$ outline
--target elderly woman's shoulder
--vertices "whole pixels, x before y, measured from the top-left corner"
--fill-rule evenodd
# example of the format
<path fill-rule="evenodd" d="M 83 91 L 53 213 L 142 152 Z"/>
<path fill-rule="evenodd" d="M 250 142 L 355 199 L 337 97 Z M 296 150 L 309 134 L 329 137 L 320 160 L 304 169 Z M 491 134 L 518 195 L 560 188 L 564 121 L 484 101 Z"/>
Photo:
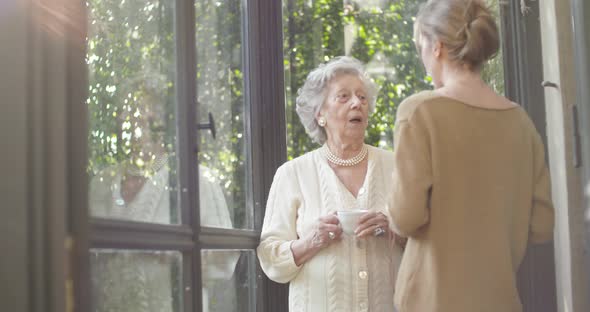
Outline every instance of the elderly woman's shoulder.
<path fill-rule="evenodd" d="M 438 97 L 433 91 L 421 91 L 406 98 L 402 102 L 397 109 L 397 120 L 408 119 L 413 115 L 415 111 L 425 103 L 430 102 L 430 100 L 434 99 Z"/>
<path fill-rule="evenodd" d="M 297 171 L 301 168 L 309 168 L 310 164 L 314 163 L 313 162 L 314 153 L 317 153 L 317 149 L 308 152 L 293 159 L 287 161 L 280 166 L 277 170 L 278 171 L 283 171 L 288 172 L 293 171 Z"/>

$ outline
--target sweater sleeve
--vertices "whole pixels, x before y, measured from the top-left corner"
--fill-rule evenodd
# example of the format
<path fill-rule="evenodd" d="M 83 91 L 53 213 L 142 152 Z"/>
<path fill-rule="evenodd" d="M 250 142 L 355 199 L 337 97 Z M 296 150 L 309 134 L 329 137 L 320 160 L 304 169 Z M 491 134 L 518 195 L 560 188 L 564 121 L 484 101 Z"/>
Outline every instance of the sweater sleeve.
<path fill-rule="evenodd" d="M 296 265 L 294 259 L 290 246 L 293 241 L 298 239 L 296 228 L 297 211 L 301 203 L 301 193 L 297 184 L 296 175 L 288 173 L 288 168 L 284 165 L 277 170 L 272 183 L 268 198 L 261 236 L 261 241 L 257 249 L 257 253 L 262 269 L 271 280 L 281 283 L 286 283 L 291 281 L 298 273 L 301 267 Z"/>
<path fill-rule="evenodd" d="M 548 241 L 553 237 L 554 217 L 554 210 L 551 195 L 551 188 L 549 172 L 545 160 L 545 154 L 543 144 L 538 134 L 536 133 L 534 143 L 534 180 L 530 230 L 530 242 L 535 243 L 540 243 Z"/>
<path fill-rule="evenodd" d="M 432 167 L 428 134 L 423 123 L 408 119 L 401 119 L 396 124 L 394 144 L 394 165 L 392 197 L 390 207 L 390 212 L 395 229 L 402 236 L 410 237 L 420 228 L 429 222 L 429 209 L 428 205 L 432 181 Z"/>

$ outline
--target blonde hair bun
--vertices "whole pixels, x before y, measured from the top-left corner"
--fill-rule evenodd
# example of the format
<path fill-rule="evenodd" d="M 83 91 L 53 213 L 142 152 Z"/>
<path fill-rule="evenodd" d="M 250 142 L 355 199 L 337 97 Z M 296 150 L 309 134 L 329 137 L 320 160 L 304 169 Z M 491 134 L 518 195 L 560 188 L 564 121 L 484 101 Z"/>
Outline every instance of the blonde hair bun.
<path fill-rule="evenodd" d="M 496 55 L 500 46 L 499 31 L 493 14 L 483 0 L 429 0 L 420 10 L 416 19 L 415 38 L 417 43 L 422 35 L 430 40 L 438 40 L 447 48 L 450 59 L 466 65 L 473 69 L 478 69 L 487 61 Z"/>

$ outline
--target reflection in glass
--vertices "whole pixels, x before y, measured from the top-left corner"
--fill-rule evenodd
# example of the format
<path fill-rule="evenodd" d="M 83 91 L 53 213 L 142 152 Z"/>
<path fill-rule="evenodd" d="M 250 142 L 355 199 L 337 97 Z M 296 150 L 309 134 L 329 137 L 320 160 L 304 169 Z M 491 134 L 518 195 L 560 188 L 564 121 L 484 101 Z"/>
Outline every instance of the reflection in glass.
<path fill-rule="evenodd" d="M 94 306 L 92 311 L 99 312 L 110 312 L 114 311 L 129 312 L 182 312 L 182 264 L 182 255 L 178 252 L 92 249 L 90 252 L 91 268 L 92 297 Z"/>
<path fill-rule="evenodd" d="M 242 312 L 255 311 L 255 302 L 254 295 L 256 282 L 255 263 L 255 255 L 253 250 L 202 250 L 201 256 L 202 266 L 203 285 L 202 289 L 203 295 L 203 312 Z"/>
<path fill-rule="evenodd" d="M 248 186 L 246 139 L 244 120 L 245 103 L 243 67 L 242 8 L 243 1 L 237 0 L 223 1 L 195 0 L 197 79 L 197 118 L 199 123 L 208 123 L 208 114 L 211 113 L 215 121 L 217 132 L 215 140 L 208 130 L 199 131 L 199 168 L 202 172 L 199 179 L 203 186 L 213 190 L 213 196 L 202 196 L 200 202 L 202 226 L 229 227 L 250 229 L 254 226 L 252 220 L 253 214 L 251 206 L 247 200 Z M 211 222 L 210 215 L 219 215 L 222 210 L 222 201 L 226 204 L 230 221 Z M 221 200 L 220 193 L 226 198 Z"/>
<path fill-rule="evenodd" d="M 87 61 L 89 76 L 89 96 L 87 100 L 90 126 L 89 137 L 89 165 L 88 170 L 91 180 L 89 192 L 91 215 L 98 217 L 157 223 L 179 223 L 179 218 L 176 191 L 175 145 L 176 141 L 174 99 L 174 66 L 173 1 L 142 1 L 88 0 L 89 28 L 87 43 Z"/>
<path fill-rule="evenodd" d="M 201 205 L 200 216 L 200 222 L 202 226 L 224 228 L 231 228 L 233 227 L 225 197 L 222 187 L 219 185 L 219 181 L 214 171 L 202 165 L 199 165 L 199 197 Z"/>

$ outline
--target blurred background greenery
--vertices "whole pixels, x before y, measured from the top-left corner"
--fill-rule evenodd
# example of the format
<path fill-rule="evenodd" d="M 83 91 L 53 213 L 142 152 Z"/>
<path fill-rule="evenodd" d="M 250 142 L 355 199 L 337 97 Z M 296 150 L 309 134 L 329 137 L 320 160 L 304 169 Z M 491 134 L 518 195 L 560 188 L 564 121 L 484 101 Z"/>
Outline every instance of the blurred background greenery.
<path fill-rule="evenodd" d="M 284 0 L 283 21 L 287 156 L 291 159 L 317 147 L 306 135 L 294 109 L 296 93 L 310 71 L 319 64 L 339 55 L 350 55 L 364 62 L 369 73 L 380 88 L 375 112 L 370 119 L 366 140 L 367 144 L 391 149 L 396 108 L 403 99 L 414 93 L 431 87 L 417 54 L 413 41 L 413 20 L 422 0 Z M 107 166 L 127 161 L 134 150 L 132 136 L 139 126 L 126 123 L 123 111 L 135 111 L 149 92 L 166 109 L 159 130 L 169 156 L 174 156 L 176 152 L 175 79 L 176 69 L 173 1 L 161 0 L 88 0 L 89 19 L 88 52 L 87 60 L 90 71 L 88 107 L 90 120 L 88 173 L 92 176 Z M 218 130 L 214 141 L 207 132 L 200 132 L 200 165 L 211 169 L 212 178 L 223 187 L 235 228 L 247 226 L 251 222 L 246 215 L 247 171 L 247 133 L 244 124 L 246 105 L 242 56 L 243 33 L 241 1 L 218 1 L 202 0 L 196 2 L 197 86 L 198 122 L 207 122 L 207 113 L 213 112 Z M 500 54 L 483 69 L 485 78 L 500 94 L 504 92 L 502 56 Z M 175 174 L 175 157 L 170 157 L 171 175 Z M 490 2 L 492 8 L 498 9 L 497 0 Z M 171 191 L 175 191 L 175 185 L 171 184 Z"/>

